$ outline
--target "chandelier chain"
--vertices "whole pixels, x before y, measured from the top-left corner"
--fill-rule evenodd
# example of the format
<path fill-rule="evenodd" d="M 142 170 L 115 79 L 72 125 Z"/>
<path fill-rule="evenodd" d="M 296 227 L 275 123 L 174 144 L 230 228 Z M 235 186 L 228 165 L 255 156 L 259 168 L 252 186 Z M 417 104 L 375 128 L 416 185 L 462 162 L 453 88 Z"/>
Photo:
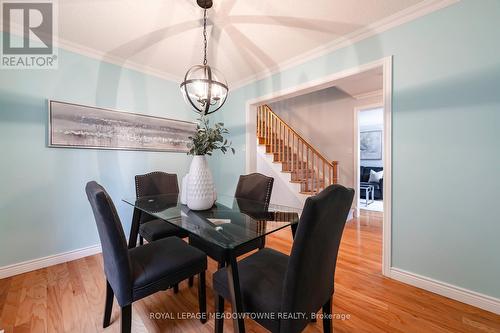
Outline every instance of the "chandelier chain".
<path fill-rule="evenodd" d="M 223 77 L 213 68 L 208 65 L 207 53 L 208 49 L 208 35 L 207 31 L 208 17 L 208 9 L 212 7 L 212 0 L 197 0 L 198 5 L 204 10 L 203 17 L 203 65 L 196 65 L 191 67 L 186 73 L 183 81 L 180 85 L 181 90 L 186 102 L 191 105 L 195 112 L 205 115 L 211 114 L 217 111 L 225 104 L 229 90 L 227 83 Z M 211 22 L 212 30 L 215 23 Z"/>
<path fill-rule="evenodd" d="M 206 67 L 207 63 L 207 33 L 206 29 L 207 23 L 207 8 L 205 8 L 204 11 L 203 33 L 204 41 L 204 58 L 203 63 Z"/>

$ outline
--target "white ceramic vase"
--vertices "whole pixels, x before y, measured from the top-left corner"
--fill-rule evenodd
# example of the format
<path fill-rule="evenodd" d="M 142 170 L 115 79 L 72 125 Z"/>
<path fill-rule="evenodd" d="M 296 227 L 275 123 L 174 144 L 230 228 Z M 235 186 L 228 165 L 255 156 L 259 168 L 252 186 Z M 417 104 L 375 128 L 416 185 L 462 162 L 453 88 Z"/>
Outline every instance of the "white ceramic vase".
<path fill-rule="evenodd" d="M 189 173 L 188 173 L 182 178 L 181 183 L 181 191 L 180 200 L 181 204 L 186 205 L 187 205 L 187 188 L 189 176 Z"/>
<path fill-rule="evenodd" d="M 210 170 L 205 156 L 194 156 L 190 168 L 187 178 L 186 195 L 187 207 L 192 210 L 206 210 L 212 207 L 216 199 L 215 188 Z"/>

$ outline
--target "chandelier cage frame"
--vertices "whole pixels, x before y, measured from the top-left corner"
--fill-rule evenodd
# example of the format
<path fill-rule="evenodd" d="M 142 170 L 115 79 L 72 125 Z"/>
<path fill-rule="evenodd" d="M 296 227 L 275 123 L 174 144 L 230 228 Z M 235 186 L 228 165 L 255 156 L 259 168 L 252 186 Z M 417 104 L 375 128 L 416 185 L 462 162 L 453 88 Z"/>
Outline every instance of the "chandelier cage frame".
<path fill-rule="evenodd" d="M 180 86 L 182 92 L 185 100 L 193 107 L 195 112 L 205 115 L 211 114 L 219 110 L 226 102 L 229 91 L 227 83 L 218 70 L 209 66 L 207 59 L 207 9 L 213 6 L 212 0 L 197 0 L 198 5 L 204 10 L 203 25 L 203 38 L 204 42 L 203 59 L 203 65 L 194 65 L 185 74 L 184 79 Z M 196 88 L 203 90 L 203 94 L 197 95 L 190 90 L 196 90 Z M 198 74 L 202 72 L 201 77 L 196 78 L 192 78 L 193 74 Z M 219 90 L 219 94 L 213 94 L 215 86 Z M 218 105 L 214 109 L 210 109 L 213 105 Z"/>

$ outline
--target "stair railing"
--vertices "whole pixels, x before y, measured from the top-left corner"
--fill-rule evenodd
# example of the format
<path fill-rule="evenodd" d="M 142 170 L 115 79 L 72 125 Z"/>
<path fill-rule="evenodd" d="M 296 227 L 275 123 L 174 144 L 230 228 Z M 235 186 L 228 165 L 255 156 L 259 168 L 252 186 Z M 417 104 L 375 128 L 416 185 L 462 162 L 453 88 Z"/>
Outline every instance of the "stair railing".
<path fill-rule="evenodd" d="M 317 193 L 329 185 L 334 184 L 338 182 L 338 162 L 329 160 L 276 114 L 266 105 L 258 106 L 257 113 L 257 136 L 266 146 L 270 147 L 270 152 L 277 156 L 277 160 L 282 163 L 286 163 L 292 174 L 292 179 L 301 182 L 305 193 Z M 298 179 L 293 179 L 293 175 L 297 175 Z"/>

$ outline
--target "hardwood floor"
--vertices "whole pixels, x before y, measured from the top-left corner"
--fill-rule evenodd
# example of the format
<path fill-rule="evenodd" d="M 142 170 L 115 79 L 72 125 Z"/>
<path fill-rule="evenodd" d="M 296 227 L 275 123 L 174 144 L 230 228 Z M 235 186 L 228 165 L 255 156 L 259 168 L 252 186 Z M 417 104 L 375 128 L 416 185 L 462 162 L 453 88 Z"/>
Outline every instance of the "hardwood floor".
<path fill-rule="evenodd" d="M 337 268 L 333 311 L 336 316 L 334 327 L 336 332 L 475 332 L 500 333 L 500 316 L 385 278 L 381 274 L 381 219 L 379 215 L 370 213 L 348 223 L 343 238 Z M 119 309 L 115 300 L 112 317 L 112 325 L 104 331 L 101 326 L 104 303 L 105 283 L 102 268 L 102 257 L 97 255 L 0 280 L 0 332 L 3 328 L 6 332 L 119 332 Z M 181 319 L 182 313 L 190 314 L 197 312 L 197 287 L 190 288 L 185 281 L 180 286 L 180 292 L 174 296 L 172 290 L 159 293 L 133 304 L 133 332 L 214 332 L 214 320 L 210 319 L 204 326 L 195 318 Z M 267 246 L 289 253 L 291 245 L 291 234 L 288 229 L 268 237 Z M 207 299 L 209 312 L 213 312 L 213 295 L 211 289 L 211 274 L 216 270 L 216 264 L 210 260 L 207 278 Z M 248 319 L 245 323 L 248 332 L 266 332 L 257 324 Z M 307 327 L 306 332 L 322 332 L 321 319 Z M 231 320 L 225 320 L 225 331 L 232 332 Z M 228 304 L 225 311 L 231 310 Z"/>

